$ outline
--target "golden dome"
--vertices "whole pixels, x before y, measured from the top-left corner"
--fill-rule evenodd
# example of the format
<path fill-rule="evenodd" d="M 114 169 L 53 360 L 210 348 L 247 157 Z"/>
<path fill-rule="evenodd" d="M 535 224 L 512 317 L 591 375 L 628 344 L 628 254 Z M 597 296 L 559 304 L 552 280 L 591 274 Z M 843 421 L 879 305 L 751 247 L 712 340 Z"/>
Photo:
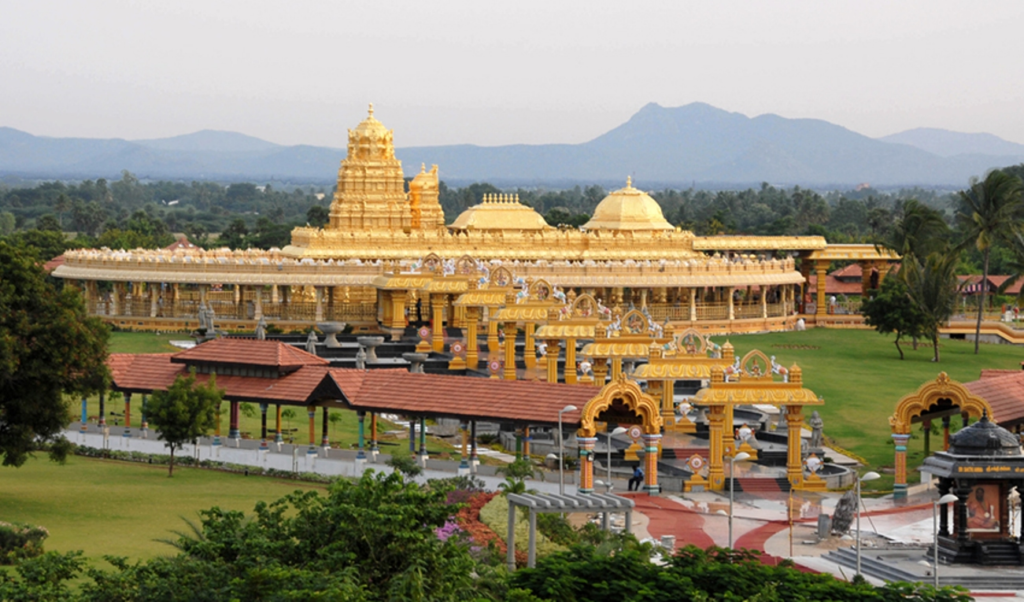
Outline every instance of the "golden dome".
<path fill-rule="evenodd" d="M 368 117 L 357 125 L 355 129 L 350 131 L 361 137 L 374 138 L 380 139 L 384 137 L 388 132 L 387 128 L 378 120 L 374 116 L 373 104 L 370 102 L 368 110 Z"/>
<path fill-rule="evenodd" d="M 586 230 L 674 230 L 673 226 L 667 222 L 658 203 L 646 193 L 632 187 L 631 178 L 627 178 L 626 187 L 612 192 L 601 201 L 596 208 L 593 217 L 582 227 Z"/>
<path fill-rule="evenodd" d="M 459 215 L 449 228 L 455 230 L 545 230 L 551 228 L 540 214 L 533 209 L 520 203 L 518 195 L 504 194 L 486 194 L 483 198 L 483 202 L 468 209 Z"/>

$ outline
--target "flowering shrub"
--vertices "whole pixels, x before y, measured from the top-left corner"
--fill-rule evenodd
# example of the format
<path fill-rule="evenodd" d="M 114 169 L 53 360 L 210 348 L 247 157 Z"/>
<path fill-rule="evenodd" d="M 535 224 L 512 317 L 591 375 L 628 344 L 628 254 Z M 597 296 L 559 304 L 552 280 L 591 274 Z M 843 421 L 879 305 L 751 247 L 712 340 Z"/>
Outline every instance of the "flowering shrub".
<path fill-rule="evenodd" d="M 20 559 L 38 556 L 43 553 L 42 541 L 50 534 L 47 529 L 40 526 L 34 527 L 27 524 L 0 522 L 0 564 L 13 564 Z"/>
<path fill-rule="evenodd" d="M 457 537 L 462 535 L 463 531 L 455 520 L 449 519 L 441 526 L 434 529 L 434 532 L 438 539 L 443 542 L 454 536 Z"/>

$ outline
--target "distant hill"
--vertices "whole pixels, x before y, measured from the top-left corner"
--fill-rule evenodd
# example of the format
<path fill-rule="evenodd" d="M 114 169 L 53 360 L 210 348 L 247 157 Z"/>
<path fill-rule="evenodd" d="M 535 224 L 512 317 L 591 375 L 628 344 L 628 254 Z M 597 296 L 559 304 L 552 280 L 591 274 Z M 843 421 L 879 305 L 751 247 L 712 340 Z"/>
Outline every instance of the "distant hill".
<path fill-rule="evenodd" d="M 789 119 L 769 114 L 752 118 L 697 102 L 672 109 L 649 103 L 619 127 L 583 144 L 512 145 L 491 147 L 464 145 L 398 148 L 396 152 L 408 176 L 417 173 L 420 163 L 439 165 L 442 178 L 453 185 L 485 180 L 500 185 L 564 185 L 597 183 L 615 187 L 631 174 L 640 186 L 648 189 L 670 186 L 741 187 L 761 184 L 842 187 L 866 183 L 876 186 L 963 186 L 971 176 L 981 175 L 989 169 L 1022 162 L 1024 147 L 990 136 L 947 132 L 965 151 L 950 155 L 951 142 L 920 149 L 930 138 L 917 129 L 876 140 L 825 121 L 808 119 Z M 207 130 L 170 138 L 138 141 L 40 137 L 0 126 L 0 173 L 36 177 L 116 177 L 126 168 L 141 178 L 331 182 L 345 153 L 344 149 L 308 146 L 282 146 L 238 133 Z"/>
<path fill-rule="evenodd" d="M 997 156 L 1017 156 L 1019 161 L 1024 161 L 1024 145 L 1005 140 L 992 134 L 984 133 L 964 133 L 936 128 L 917 128 L 879 138 L 882 141 L 912 146 L 936 155 L 943 157 L 971 154 Z"/>

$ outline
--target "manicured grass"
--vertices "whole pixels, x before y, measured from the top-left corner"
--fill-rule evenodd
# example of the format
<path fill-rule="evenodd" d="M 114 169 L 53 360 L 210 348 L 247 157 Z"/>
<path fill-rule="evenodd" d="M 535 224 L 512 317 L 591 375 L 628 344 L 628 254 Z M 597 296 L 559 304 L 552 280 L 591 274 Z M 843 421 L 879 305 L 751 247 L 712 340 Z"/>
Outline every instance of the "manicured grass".
<path fill-rule="evenodd" d="M 144 332 L 111 332 L 109 349 L 110 353 L 168 353 L 182 350 L 169 344 L 170 340 L 188 340 L 188 336 L 181 333 L 169 333 L 159 334 Z"/>
<path fill-rule="evenodd" d="M 795 363 L 802 367 L 805 386 L 824 398 L 825 405 L 817 408 L 825 423 L 824 432 L 841 446 L 865 458 L 873 468 L 893 465 L 893 448 L 888 420 L 900 399 L 944 371 L 954 380 L 968 382 L 979 379 L 981 368 L 1019 369 L 1024 356 L 1024 348 L 1008 345 L 982 345 L 980 353 L 975 356 L 971 342 L 940 339 L 940 363 L 932 363 L 933 349 L 922 346 L 915 352 L 908 343 L 904 348 L 906 359 L 901 361 L 893 343 L 893 337 L 866 330 L 814 329 L 808 331 L 730 337 L 739 357 L 752 349 L 758 349 L 787 367 Z M 922 460 L 923 442 L 919 425 L 915 425 L 914 438 L 908 447 L 908 467 L 916 467 Z M 805 345 L 819 349 L 790 349 L 772 346 Z M 941 437 L 932 436 L 932 450 L 941 444 Z M 723 337 L 715 337 L 715 341 L 721 343 Z"/>
<path fill-rule="evenodd" d="M 207 470 L 177 467 L 173 477 L 168 478 L 166 467 L 71 457 L 66 465 L 56 465 L 40 455 L 19 468 L 0 468 L 0 518 L 47 527 L 51 535 L 43 545 L 49 551 L 82 550 L 96 562 L 103 555 L 120 555 L 136 560 L 175 554 L 175 548 L 155 540 L 176 538 L 172 531 L 189 531 L 183 517 L 199 522 L 198 511 L 216 506 L 251 513 L 257 501 L 273 501 L 297 489 L 324 489 L 319 485 L 261 477 L 250 477 Z"/>

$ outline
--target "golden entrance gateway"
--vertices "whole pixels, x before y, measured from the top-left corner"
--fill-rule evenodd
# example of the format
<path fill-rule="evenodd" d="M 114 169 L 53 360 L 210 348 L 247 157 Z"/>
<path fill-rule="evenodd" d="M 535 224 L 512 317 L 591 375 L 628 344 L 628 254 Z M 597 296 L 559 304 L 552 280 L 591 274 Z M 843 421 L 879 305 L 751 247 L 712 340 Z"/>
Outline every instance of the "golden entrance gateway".
<path fill-rule="evenodd" d="M 126 329 L 189 330 L 199 326 L 200 309 L 212 310 L 225 329 L 252 328 L 261 318 L 287 330 L 304 328 L 321 321 L 342 321 L 363 330 L 402 329 L 416 309 L 434 321 L 432 346 L 443 346 L 441 323 L 447 327 L 488 319 L 505 302 L 491 299 L 453 306 L 458 295 L 474 288 L 471 280 L 463 290 L 429 290 L 429 279 L 403 278 L 422 272 L 424 258 L 435 257 L 442 270 L 454 272 L 454 262 L 469 256 L 486 271 L 504 267 L 518 277 L 591 298 L 624 314 L 632 306 L 672 330 L 693 327 L 713 333 L 775 331 L 794 327 L 811 256 L 824 261 L 829 246 L 823 237 L 699 236 L 669 225 L 656 201 L 629 181 L 598 204 L 592 219 L 580 229 L 555 229 L 514 195 L 489 195 L 447 225 L 439 200 L 439 168 L 423 166 L 406 186 L 402 164 L 394 155 L 394 134 L 375 118 L 372 107 L 367 118 L 348 133 L 347 156 L 341 163 L 327 228 L 295 228 L 290 245 L 270 251 L 184 248 L 157 250 L 72 250 L 53 274 L 83 291 L 90 312 Z M 863 248 L 855 260 L 885 262 L 889 257 L 863 257 Z M 532 321 L 517 318 L 515 322 L 530 330 Z"/>

